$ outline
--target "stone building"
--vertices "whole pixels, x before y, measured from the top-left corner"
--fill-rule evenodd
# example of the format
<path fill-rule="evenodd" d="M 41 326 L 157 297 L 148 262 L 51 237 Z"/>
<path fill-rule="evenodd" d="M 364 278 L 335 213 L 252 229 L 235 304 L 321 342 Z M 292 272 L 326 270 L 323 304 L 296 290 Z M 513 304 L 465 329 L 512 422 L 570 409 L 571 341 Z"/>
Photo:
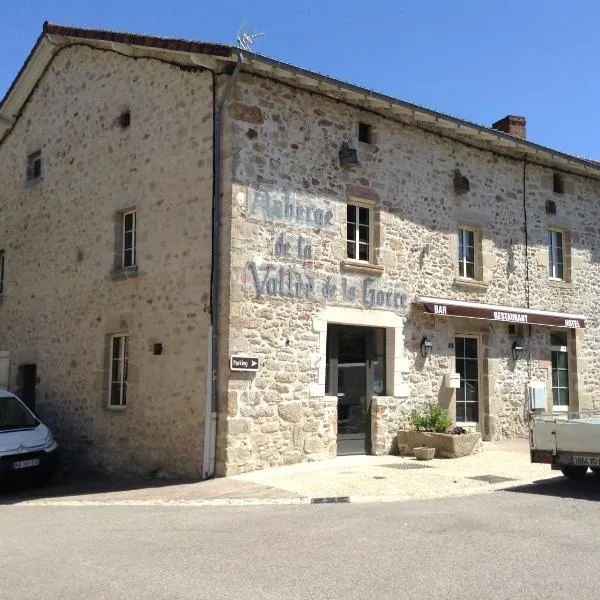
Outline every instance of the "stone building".
<path fill-rule="evenodd" d="M 523 117 L 509 116 L 486 128 L 229 46 L 47 25 L 0 107 L 0 386 L 18 390 L 55 430 L 63 445 L 82 460 L 101 468 L 162 476 L 208 477 L 350 453 L 393 453 L 396 431 L 407 424 L 410 411 L 434 401 L 449 407 L 457 423 L 481 431 L 485 440 L 525 435 L 529 396 L 545 400 L 548 411 L 592 410 L 600 389 L 598 312 L 600 164 L 527 142 Z"/>

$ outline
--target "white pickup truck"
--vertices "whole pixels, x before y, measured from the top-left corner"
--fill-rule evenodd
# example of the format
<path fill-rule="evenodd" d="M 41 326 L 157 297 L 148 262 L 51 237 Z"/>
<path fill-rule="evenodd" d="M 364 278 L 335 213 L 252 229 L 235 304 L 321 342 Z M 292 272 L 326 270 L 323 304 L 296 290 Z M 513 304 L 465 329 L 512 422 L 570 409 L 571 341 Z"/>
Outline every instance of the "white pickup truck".
<path fill-rule="evenodd" d="M 552 469 L 561 470 L 564 476 L 574 479 L 581 479 L 585 476 L 589 467 L 595 474 L 600 475 L 600 416 L 583 416 L 578 414 L 542 415 L 531 415 L 530 426 L 530 448 L 531 462 L 551 464 Z"/>

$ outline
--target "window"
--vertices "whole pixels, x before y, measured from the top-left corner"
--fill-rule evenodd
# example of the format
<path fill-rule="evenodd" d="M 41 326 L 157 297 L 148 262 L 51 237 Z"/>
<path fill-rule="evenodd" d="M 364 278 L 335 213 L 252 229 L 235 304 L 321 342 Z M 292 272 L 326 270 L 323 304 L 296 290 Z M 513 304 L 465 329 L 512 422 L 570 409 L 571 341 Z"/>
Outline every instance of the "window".
<path fill-rule="evenodd" d="M 358 134 L 359 142 L 370 144 L 372 143 L 372 129 L 370 125 L 359 121 L 358 128 Z"/>
<path fill-rule="evenodd" d="M 548 230 L 549 276 L 552 279 L 564 280 L 564 258 L 563 233 L 556 230 Z"/>
<path fill-rule="evenodd" d="M 568 358 L 567 335 L 563 332 L 556 334 L 551 334 L 550 338 L 551 348 L 552 389 L 553 403 L 553 409 L 564 410 L 568 410 L 569 402 L 569 363 Z"/>
<path fill-rule="evenodd" d="M 459 267 L 459 276 L 464 278 L 475 279 L 476 274 L 475 255 L 476 231 L 462 228 L 458 230 Z"/>
<path fill-rule="evenodd" d="M 553 173 L 553 189 L 554 193 L 559 194 L 564 194 L 564 181 L 563 176 L 557 173 Z"/>
<path fill-rule="evenodd" d="M 127 400 L 128 353 L 128 335 L 115 335 L 111 337 L 110 350 L 110 361 L 109 370 L 110 374 L 109 389 L 109 407 L 125 407 Z"/>
<path fill-rule="evenodd" d="M 367 262 L 371 261 L 372 213 L 372 209 L 366 206 L 348 203 L 347 208 L 347 258 Z"/>
<path fill-rule="evenodd" d="M 0 250 L 0 295 L 3 294 L 4 290 L 4 279 L 5 259 L 5 252 L 2 250 Z"/>
<path fill-rule="evenodd" d="M 42 170 L 42 164 L 41 151 L 37 151 L 27 156 L 27 165 L 26 178 L 27 182 L 34 182 L 41 178 Z"/>
<path fill-rule="evenodd" d="M 124 110 L 121 114 L 119 118 L 120 127 L 124 129 L 129 127 L 131 123 L 131 114 L 129 110 Z"/>
<path fill-rule="evenodd" d="M 128 268 L 135 267 L 137 263 L 136 248 L 136 211 L 127 211 L 122 214 L 122 265 L 121 263 L 122 268 Z"/>

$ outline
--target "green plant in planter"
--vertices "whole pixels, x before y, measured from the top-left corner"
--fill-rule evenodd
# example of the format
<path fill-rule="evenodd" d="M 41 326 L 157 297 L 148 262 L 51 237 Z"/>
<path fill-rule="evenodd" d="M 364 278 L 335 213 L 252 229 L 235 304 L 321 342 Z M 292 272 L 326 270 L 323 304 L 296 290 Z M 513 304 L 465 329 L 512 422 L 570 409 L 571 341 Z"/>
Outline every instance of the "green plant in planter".
<path fill-rule="evenodd" d="M 410 417 L 412 425 L 417 431 L 427 431 L 439 433 L 444 433 L 452 424 L 452 418 L 448 409 L 444 408 L 437 404 L 430 403 L 427 409 L 421 412 L 413 410 Z"/>

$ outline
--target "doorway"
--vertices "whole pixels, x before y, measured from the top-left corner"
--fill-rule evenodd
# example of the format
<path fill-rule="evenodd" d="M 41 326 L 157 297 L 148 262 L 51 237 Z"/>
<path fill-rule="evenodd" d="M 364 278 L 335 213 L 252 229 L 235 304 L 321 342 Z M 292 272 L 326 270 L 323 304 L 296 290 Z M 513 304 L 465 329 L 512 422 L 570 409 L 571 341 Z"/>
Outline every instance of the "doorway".
<path fill-rule="evenodd" d="M 329 325 L 327 333 L 327 355 L 326 394 L 337 396 L 337 455 L 367 454 L 371 447 L 371 402 L 373 395 L 381 395 L 385 390 L 385 329 L 379 329 L 340 325 Z"/>
<path fill-rule="evenodd" d="M 37 369 L 35 364 L 31 364 L 29 365 L 20 365 L 17 372 L 17 383 L 19 392 L 18 394 L 29 409 L 35 413 L 36 395 Z"/>
<path fill-rule="evenodd" d="M 474 425 L 479 429 L 480 412 L 479 407 L 479 371 L 478 348 L 478 339 L 474 337 L 455 337 L 455 354 L 456 372 L 460 374 L 460 386 L 456 391 L 456 422 L 461 424 Z"/>

